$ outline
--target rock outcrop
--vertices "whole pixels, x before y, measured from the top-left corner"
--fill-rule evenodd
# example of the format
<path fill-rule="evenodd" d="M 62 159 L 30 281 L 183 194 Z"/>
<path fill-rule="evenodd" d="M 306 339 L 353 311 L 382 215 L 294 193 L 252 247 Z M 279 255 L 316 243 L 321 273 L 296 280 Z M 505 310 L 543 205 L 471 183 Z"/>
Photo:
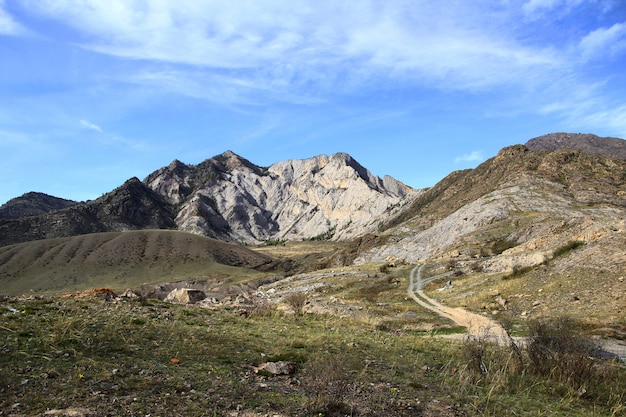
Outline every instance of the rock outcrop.
<path fill-rule="evenodd" d="M 164 301 L 167 302 L 183 304 L 194 304 L 205 299 L 206 295 L 203 291 L 195 289 L 185 288 L 178 288 L 173 290 L 165 297 Z"/>

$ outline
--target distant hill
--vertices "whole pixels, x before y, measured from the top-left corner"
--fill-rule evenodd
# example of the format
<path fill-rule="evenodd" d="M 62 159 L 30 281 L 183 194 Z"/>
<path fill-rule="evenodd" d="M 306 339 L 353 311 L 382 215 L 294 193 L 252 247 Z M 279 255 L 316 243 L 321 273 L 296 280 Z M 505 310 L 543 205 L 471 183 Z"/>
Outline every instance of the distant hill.
<path fill-rule="evenodd" d="M 591 134 L 554 133 L 546 135 L 529 140 L 525 145 L 529 150 L 545 150 L 549 151 L 563 148 L 567 148 L 581 150 L 588 153 L 595 154 L 611 158 L 626 159 L 626 140 L 612 137 L 601 137 Z"/>
<path fill-rule="evenodd" d="M 171 207 L 165 200 L 135 177 L 111 192 L 93 201 L 37 216 L 8 220 L 0 220 L 0 246 L 31 241 L 35 240 L 74 236 L 92 233 L 146 229 L 169 229 L 174 228 L 175 224 Z"/>
<path fill-rule="evenodd" d="M 36 216 L 63 209 L 80 204 L 78 202 L 52 196 L 38 192 L 29 192 L 19 197 L 12 199 L 0 207 L 0 219 L 15 219 L 27 217 Z"/>
<path fill-rule="evenodd" d="M 235 275 L 241 279 L 258 275 L 256 271 L 274 267 L 272 258 L 243 247 L 187 233 L 174 231 L 151 230 L 144 231 L 97 233 L 72 237 L 42 240 L 7 246 L 0 248 L 0 294 L 18 295 L 29 292 L 56 292 L 83 289 L 93 287 L 107 287 L 119 290 L 144 284 L 180 280 L 224 279 Z"/>
<path fill-rule="evenodd" d="M 547 217 L 541 219 L 557 223 L 596 214 L 599 218 L 607 215 L 610 223 L 619 224 L 626 214 L 626 160 L 608 158 L 581 151 L 564 148 L 553 151 L 532 151 L 522 144 L 501 149 L 497 156 L 486 161 L 474 169 L 453 172 L 433 187 L 416 198 L 407 209 L 381 229 L 389 229 L 392 233 L 405 234 L 408 224 L 416 232 L 403 238 L 405 244 L 398 244 L 397 238 L 390 246 L 390 252 L 394 246 L 405 248 L 402 251 L 412 263 L 421 257 L 444 253 L 453 248 L 458 248 L 462 236 L 492 227 L 500 222 L 510 223 L 516 216 L 528 218 L 532 213 L 538 221 L 537 213 L 545 213 Z M 517 244 L 529 238 L 535 233 L 519 234 L 522 222 L 516 227 L 507 226 L 499 236 Z M 493 236 L 485 233 L 482 237 L 482 245 L 486 245 Z M 433 237 L 434 241 L 422 241 L 426 236 Z M 533 224 L 536 234 L 541 229 Z M 579 233 L 580 229 L 574 229 L 571 233 Z M 505 230 L 517 237 L 510 236 Z"/>

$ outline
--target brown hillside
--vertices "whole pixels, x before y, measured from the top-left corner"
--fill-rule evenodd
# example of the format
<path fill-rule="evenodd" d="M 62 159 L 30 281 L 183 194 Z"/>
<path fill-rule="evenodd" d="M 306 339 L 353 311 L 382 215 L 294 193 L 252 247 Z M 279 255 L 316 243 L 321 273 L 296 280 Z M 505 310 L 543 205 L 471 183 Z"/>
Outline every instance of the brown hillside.
<path fill-rule="evenodd" d="M 251 251 L 246 248 L 183 232 L 150 230 L 144 231 L 99 233 L 66 238 L 49 239 L 8 246 L 0 248 L 0 285 L 4 294 L 21 294 L 27 292 L 51 292 L 104 286 L 120 289 L 137 286 L 146 283 L 164 282 L 180 279 L 205 279 L 216 275 L 251 274 L 244 270 L 259 269 L 270 266 L 273 261 L 268 256 Z"/>
<path fill-rule="evenodd" d="M 496 157 L 490 159 L 473 169 L 453 172 L 436 185 L 414 200 L 410 208 L 385 226 L 385 228 L 394 226 L 419 215 L 425 228 L 430 226 L 431 222 L 446 217 L 460 208 L 497 189 L 504 184 L 513 183 L 523 175 L 529 174 L 537 179 L 559 184 L 563 187 L 562 192 L 573 197 L 582 204 L 608 203 L 622 206 L 626 205 L 626 161 L 587 153 L 583 151 L 564 148 L 553 151 L 532 151 L 523 145 L 515 145 L 501 150 Z"/>
<path fill-rule="evenodd" d="M 530 140 L 524 145 L 532 150 L 541 150 L 550 151 L 565 148 L 581 150 L 588 153 L 595 154 L 611 158 L 626 159 L 626 140 L 612 137 L 601 137 L 591 134 L 555 133 L 551 133 Z"/>

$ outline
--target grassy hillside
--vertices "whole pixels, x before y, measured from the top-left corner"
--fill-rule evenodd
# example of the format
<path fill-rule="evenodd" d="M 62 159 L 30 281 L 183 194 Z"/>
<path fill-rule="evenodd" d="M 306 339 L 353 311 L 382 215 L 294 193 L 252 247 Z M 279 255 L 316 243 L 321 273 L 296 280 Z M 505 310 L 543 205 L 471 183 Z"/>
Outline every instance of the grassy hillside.
<path fill-rule="evenodd" d="M 555 355 L 537 362 L 535 355 L 474 340 L 462 341 L 433 337 L 431 333 L 392 330 L 342 317 L 320 314 L 290 315 L 268 306 L 257 305 L 246 317 L 231 309 L 210 309 L 151 301 L 127 301 L 107 302 L 97 299 L 52 298 L 23 300 L 3 298 L 0 303 L 0 414 L 19 416 L 52 415 L 97 416 L 124 415 L 215 416 L 391 416 L 453 417 L 492 416 L 625 416 L 626 373 L 620 363 L 592 360 L 571 350 L 547 350 Z M 293 374 L 273 376 L 253 370 L 266 361 L 290 361 L 294 367 Z"/>
<path fill-rule="evenodd" d="M 2 294 L 15 295 L 27 293 L 50 293 L 84 289 L 92 287 L 108 287 L 114 289 L 137 287 L 143 284 L 190 279 L 222 278 L 233 276 L 253 279 L 261 274 L 256 269 L 271 264 L 271 258 L 242 247 L 187 233 L 172 231 L 151 230 L 143 231 L 101 233 L 65 238 L 49 239 L 8 246 L 0 248 L 0 285 Z"/>

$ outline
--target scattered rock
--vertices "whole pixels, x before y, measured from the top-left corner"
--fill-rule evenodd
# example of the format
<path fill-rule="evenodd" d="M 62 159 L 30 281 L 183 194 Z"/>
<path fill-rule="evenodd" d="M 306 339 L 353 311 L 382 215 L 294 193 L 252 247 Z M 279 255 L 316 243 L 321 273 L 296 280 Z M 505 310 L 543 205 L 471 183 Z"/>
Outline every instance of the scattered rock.
<path fill-rule="evenodd" d="M 506 307 L 507 303 L 508 303 L 506 299 L 500 296 L 497 296 L 495 299 L 495 300 L 501 307 L 506 309 Z"/>
<path fill-rule="evenodd" d="M 281 375 L 293 375 L 296 371 L 296 363 L 289 361 L 280 361 L 276 362 L 266 362 L 254 368 L 254 372 L 258 374 Z"/>
<path fill-rule="evenodd" d="M 122 298 L 133 299 L 137 299 L 140 298 L 140 294 L 139 294 L 135 291 L 131 289 L 128 289 L 118 297 Z"/>

